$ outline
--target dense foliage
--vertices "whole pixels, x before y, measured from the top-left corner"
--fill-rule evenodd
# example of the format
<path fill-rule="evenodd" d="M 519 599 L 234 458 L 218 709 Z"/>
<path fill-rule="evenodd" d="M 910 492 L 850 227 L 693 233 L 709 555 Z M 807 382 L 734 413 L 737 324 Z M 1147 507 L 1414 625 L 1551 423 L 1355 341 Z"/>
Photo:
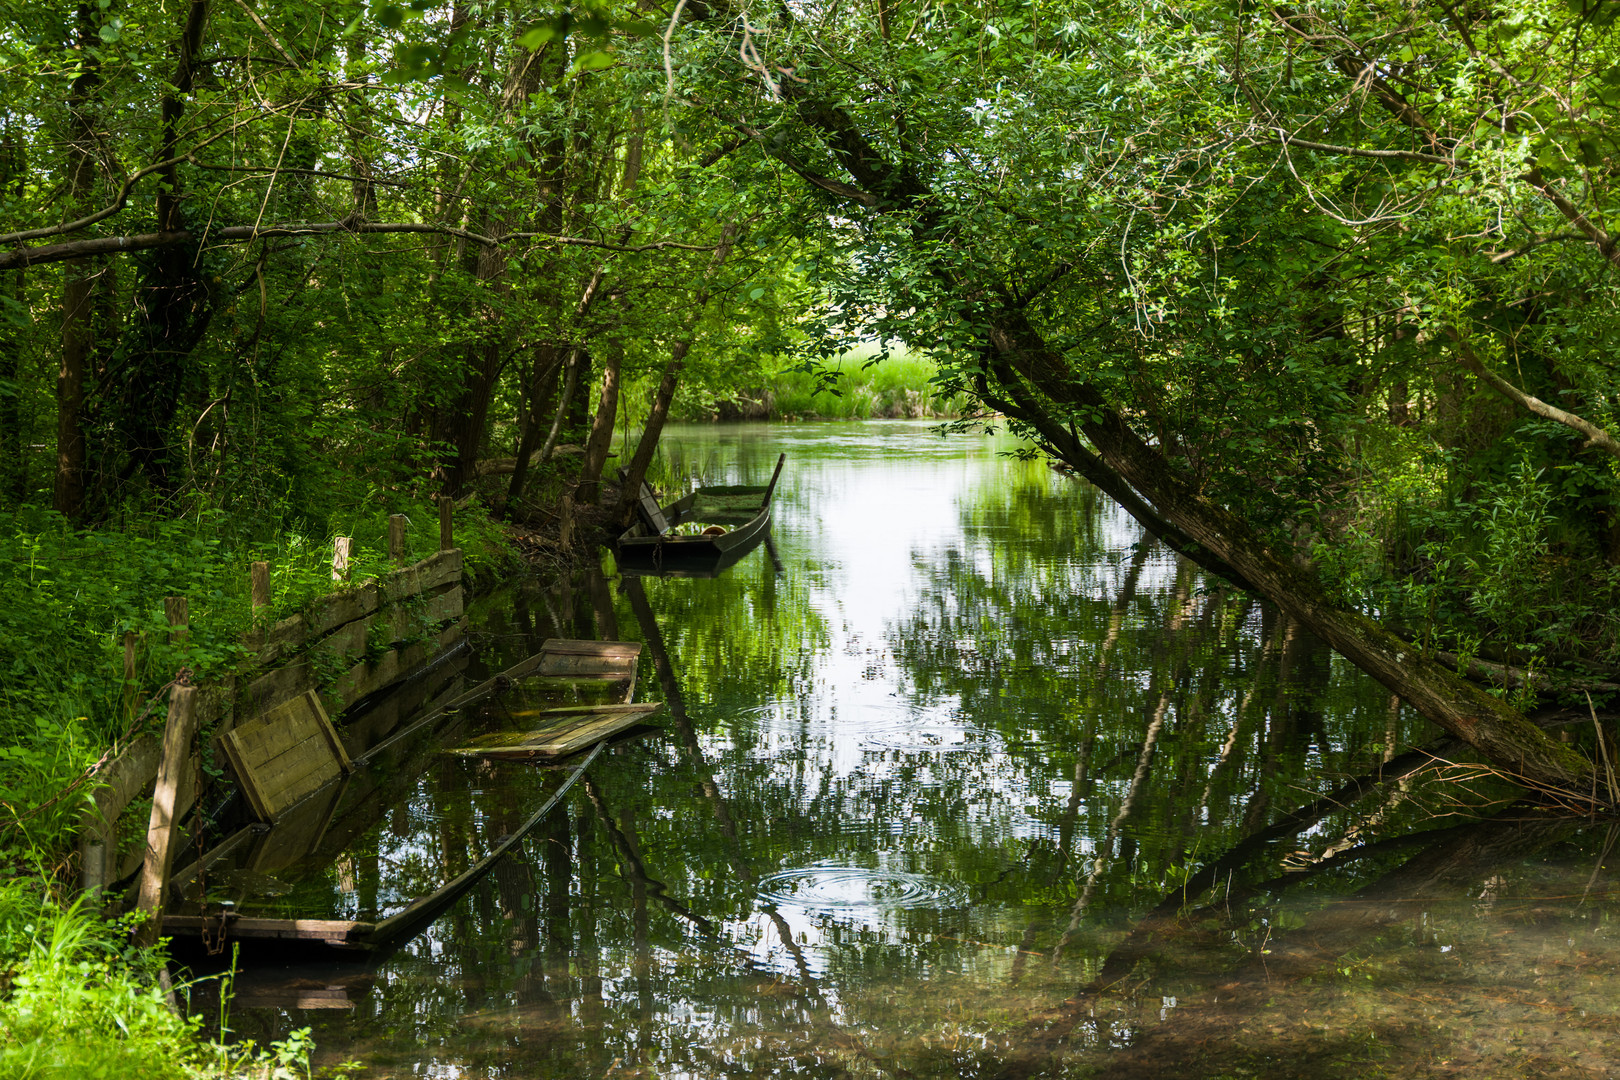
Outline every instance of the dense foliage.
<path fill-rule="evenodd" d="M 1537 690 L 1608 684 L 1620 643 L 1620 490 L 1615 355 L 1617 10 L 1597 0 L 1310 2 L 1288 8 L 1221 1 L 740 5 L 709 0 L 666 7 L 467 2 L 59 0 L 15 6 L 0 37 L 0 578 L 15 606 L 0 618 L 1 792 L 18 843 L 54 844 L 74 804 L 50 801 L 128 722 L 115 643 L 126 630 L 160 637 L 159 598 L 183 589 L 205 613 L 186 660 L 226 664 L 244 618 L 241 566 L 269 554 L 295 607 L 331 535 L 380 531 L 382 516 L 443 492 L 541 523 L 559 499 L 599 503 L 620 428 L 632 484 L 646 474 L 664 418 L 724 411 L 799 364 L 814 402 L 813 361 L 876 340 L 936 358 L 939 400 L 968 394 L 1113 498 L 1173 547 L 1272 602 L 1480 753 L 1540 783 L 1586 790 L 1592 761 L 1524 722 Z M 1517 697 L 1490 696 L 1457 676 L 1483 669 Z M 160 686 L 176 658 L 155 650 L 144 678 Z"/>

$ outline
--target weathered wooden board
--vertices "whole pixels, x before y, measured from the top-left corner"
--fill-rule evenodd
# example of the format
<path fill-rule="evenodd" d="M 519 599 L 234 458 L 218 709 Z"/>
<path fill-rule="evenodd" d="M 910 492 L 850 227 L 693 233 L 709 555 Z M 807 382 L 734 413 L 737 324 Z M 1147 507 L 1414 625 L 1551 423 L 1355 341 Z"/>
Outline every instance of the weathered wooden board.
<path fill-rule="evenodd" d="M 352 769 L 347 753 L 328 719 L 318 696 L 312 690 L 226 733 L 221 742 L 253 810 L 261 820 L 274 822 L 282 812 Z"/>
<path fill-rule="evenodd" d="M 305 1010 L 319 1009 L 328 1010 L 353 1010 L 358 1004 L 348 988 L 340 986 L 298 988 L 280 992 L 260 989 L 245 990 L 238 984 L 232 984 L 231 1006 L 241 1008 L 293 1008 Z"/>
<path fill-rule="evenodd" d="M 366 696 L 406 678 L 438 653 L 461 639 L 464 632 L 460 622 L 451 624 L 434 637 L 385 652 L 374 660 L 363 661 L 355 665 L 328 688 L 324 695 L 335 711 L 352 705 Z"/>
<path fill-rule="evenodd" d="M 195 731 L 195 687 L 177 685 L 170 691 L 169 706 L 148 829 L 148 837 L 139 889 L 138 907 L 151 918 L 136 929 L 135 941 L 142 946 L 155 944 L 158 932 L 157 921 L 167 903 L 169 878 L 175 849 L 174 843 L 178 822 L 176 810 L 181 783 L 192 755 L 191 744 Z"/>
<path fill-rule="evenodd" d="M 625 678 L 635 671 L 636 657 L 588 656 L 561 654 L 546 654 L 533 674 L 545 676 Z"/>
<path fill-rule="evenodd" d="M 284 812 L 272 828 L 259 836 L 253 850 L 244 862 L 248 870 L 260 873 L 271 874 L 298 861 L 317 848 L 330 825 L 344 792 L 346 779 L 340 778 Z"/>
<path fill-rule="evenodd" d="M 616 703 L 561 706 L 552 706 L 534 710 L 515 711 L 511 714 L 515 717 L 532 715 L 544 718 L 555 718 L 559 720 L 572 716 L 582 716 L 586 714 L 603 714 L 616 712 L 629 713 L 651 713 L 662 709 L 663 705 L 659 702 L 644 702 L 640 703 Z"/>
<path fill-rule="evenodd" d="M 603 641 L 576 639 L 548 639 L 542 644 L 541 654 L 605 657 L 632 658 L 638 657 L 644 646 L 636 642 Z"/>
<path fill-rule="evenodd" d="M 163 934 L 170 936 L 198 936 L 204 933 L 215 934 L 223 927 L 226 934 L 236 938 L 284 939 L 320 941 L 336 945 L 347 944 L 372 929 L 372 924 L 347 920 L 281 919 L 227 916 L 223 919 L 212 916 L 167 915 L 162 920 Z"/>
<path fill-rule="evenodd" d="M 449 749 L 450 753 L 467 756 L 522 760 L 536 758 L 555 758 L 575 753 L 644 722 L 647 716 L 661 707 L 660 703 L 643 703 L 638 707 L 616 707 L 600 708 L 584 713 L 574 713 L 561 723 L 538 730 L 501 732 L 475 738 L 465 746 Z"/>
<path fill-rule="evenodd" d="M 255 679 L 240 691 L 236 704 L 236 715 L 250 717 L 267 712 L 307 692 L 316 685 L 315 671 L 309 660 L 297 660 L 275 669 Z"/>

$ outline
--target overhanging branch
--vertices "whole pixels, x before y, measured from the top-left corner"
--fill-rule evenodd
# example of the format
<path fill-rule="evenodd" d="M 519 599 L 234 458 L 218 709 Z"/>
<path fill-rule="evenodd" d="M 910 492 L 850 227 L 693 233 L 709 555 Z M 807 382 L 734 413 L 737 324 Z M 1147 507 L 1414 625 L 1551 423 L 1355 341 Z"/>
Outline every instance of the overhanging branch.
<path fill-rule="evenodd" d="M 185 230 L 95 238 L 0 252 L 0 271 L 87 257 L 181 245 L 206 240 L 212 243 L 243 243 L 266 238 L 355 234 L 419 234 L 456 236 L 490 248 L 523 241 L 562 246 L 586 247 L 621 253 L 637 253 L 657 250 L 714 251 L 715 245 L 692 244 L 666 240 L 637 245 L 615 244 L 591 239 L 536 232 L 514 232 L 497 238 L 446 225 L 411 222 L 369 222 L 346 219 L 332 222 L 267 226 L 230 226 L 203 234 Z"/>
<path fill-rule="evenodd" d="M 1456 328 L 1448 327 L 1446 332 L 1456 345 L 1461 363 L 1504 397 L 1533 414 L 1566 426 L 1587 437 L 1586 446 L 1599 448 L 1620 459 L 1620 442 L 1605 430 L 1574 414 L 1542 401 L 1518 388 L 1485 366 Z"/>

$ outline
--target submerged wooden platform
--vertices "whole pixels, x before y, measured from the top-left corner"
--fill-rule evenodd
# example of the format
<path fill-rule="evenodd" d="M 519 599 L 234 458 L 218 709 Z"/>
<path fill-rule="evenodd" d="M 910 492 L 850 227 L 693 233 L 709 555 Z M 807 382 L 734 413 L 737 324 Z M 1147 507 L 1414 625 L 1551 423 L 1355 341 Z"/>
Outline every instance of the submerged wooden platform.
<path fill-rule="evenodd" d="M 227 938 L 298 941 L 344 949 L 382 949 L 419 933 L 477 882 L 555 807 L 613 736 L 638 725 L 663 706 L 658 703 L 631 703 L 641 644 L 548 639 L 538 653 L 436 706 L 349 760 L 335 736 L 319 727 L 324 718 L 303 707 L 276 711 L 243 747 L 238 771 L 251 774 L 260 787 L 250 799 L 259 821 L 242 825 L 169 879 L 170 894 L 187 904 L 161 921 L 163 935 L 204 939 L 212 948 Z M 492 700 L 484 716 L 537 720 L 536 728 L 485 735 L 450 752 L 469 756 L 531 760 L 560 758 L 589 751 L 577 766 L 570 762 L 542 806 L 465 871 L 379 921 L 270 917 L 209 902 L 203 883 L 222 874 L 267 875 L 297 864 L 323 865 L 340 856 L 404 792 L 401 783 L 419 772 L 436 752 L 442 726 L 464 724 L 467 710 Z M 566 705 L 544 704 L 543 688 L 591 684 L 618 700 Z M 319 746 L 319 769 L 282 767 L 295 728 L 298 746 Z M 312 772 L 326 781 L 306 792 Z"/>
<path fill-rule="evenodd" d="M 647 717 L 661 709 L 662 703 L 627 703 L 615 705 L 564 707 L 539 711 L 538 719 L 553 721 L 533 730 L 497 732 L 475 738 L 466 745 L 448 749 L 448 753 L 501 760 L 525 760 L 566 757 L 646 722 Z"/>

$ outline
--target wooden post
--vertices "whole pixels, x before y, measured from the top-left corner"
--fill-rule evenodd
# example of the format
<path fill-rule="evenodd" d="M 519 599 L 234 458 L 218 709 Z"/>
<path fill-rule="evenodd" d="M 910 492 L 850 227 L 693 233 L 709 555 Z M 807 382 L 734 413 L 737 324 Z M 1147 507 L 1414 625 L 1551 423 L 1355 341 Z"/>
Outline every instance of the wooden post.
<path fill-rule="evenodd" d="M 170 644 L 180 645 L 184 643 L 188 635 L 189 618 L 187 597 L 182 596 L 165 597 L 165 612 L 170 628 Z"/>
<path fill-rule="evenodd" d="M 574 526 L 573 508 L 574 504 L 570 495 L 565 494 L 559 504 L 559 541 L 562 547 L 569 549 L 572 545 Z"/>
<path fill-rule="evenodd" d="M 332 577 L 334 581 L 342 581 L 348 578 L 352 545 L 352 538 L 340 536 L 334 538 L 334 546 L 332 566 Z"/>
<path fill-rule="evenodd" d="M 126 717 L 132 717 L 140 706 L 140 697 L 136 680 L 136 644 L 137 636 L 133 630 L 126 630 L 123 635 L 123 690 L 122 697 Z"/>
<path fill-rule="evenodd" d="M 256 616 L 260 609 L 269 607 L 271 601 L 269 563 L 264 561 L 254 561 L 250 566 L 251 604 Z"/>
<path fill-rule="evenodd" d="M 447 496 L 441 496 L 439 500 L 440 550 L 447 551 L 454 549 L 453 524 L 453 518 L 454 500 Z"/>
<path fill-rule="evenodd" d="M 178 796 L 183 775 L 188 765 L 195 726 L 195 687 L 175 686 L 170 693 L 169 708 L 154 792 L 144 862 L 139 886 L 138 909 L 149 917 L 135 931 L 135 943 L 143 946 L 155 943 L 161 932 L 161 922 L 171 868 Z"/>
<path fill-rule="evenodd" d="M 405 543 L 407 520 L 405 515 L 390 515 L 389 520 L 388 547 L 390 560 L 397 565 L 403 565 L 405 561 Z"/>

